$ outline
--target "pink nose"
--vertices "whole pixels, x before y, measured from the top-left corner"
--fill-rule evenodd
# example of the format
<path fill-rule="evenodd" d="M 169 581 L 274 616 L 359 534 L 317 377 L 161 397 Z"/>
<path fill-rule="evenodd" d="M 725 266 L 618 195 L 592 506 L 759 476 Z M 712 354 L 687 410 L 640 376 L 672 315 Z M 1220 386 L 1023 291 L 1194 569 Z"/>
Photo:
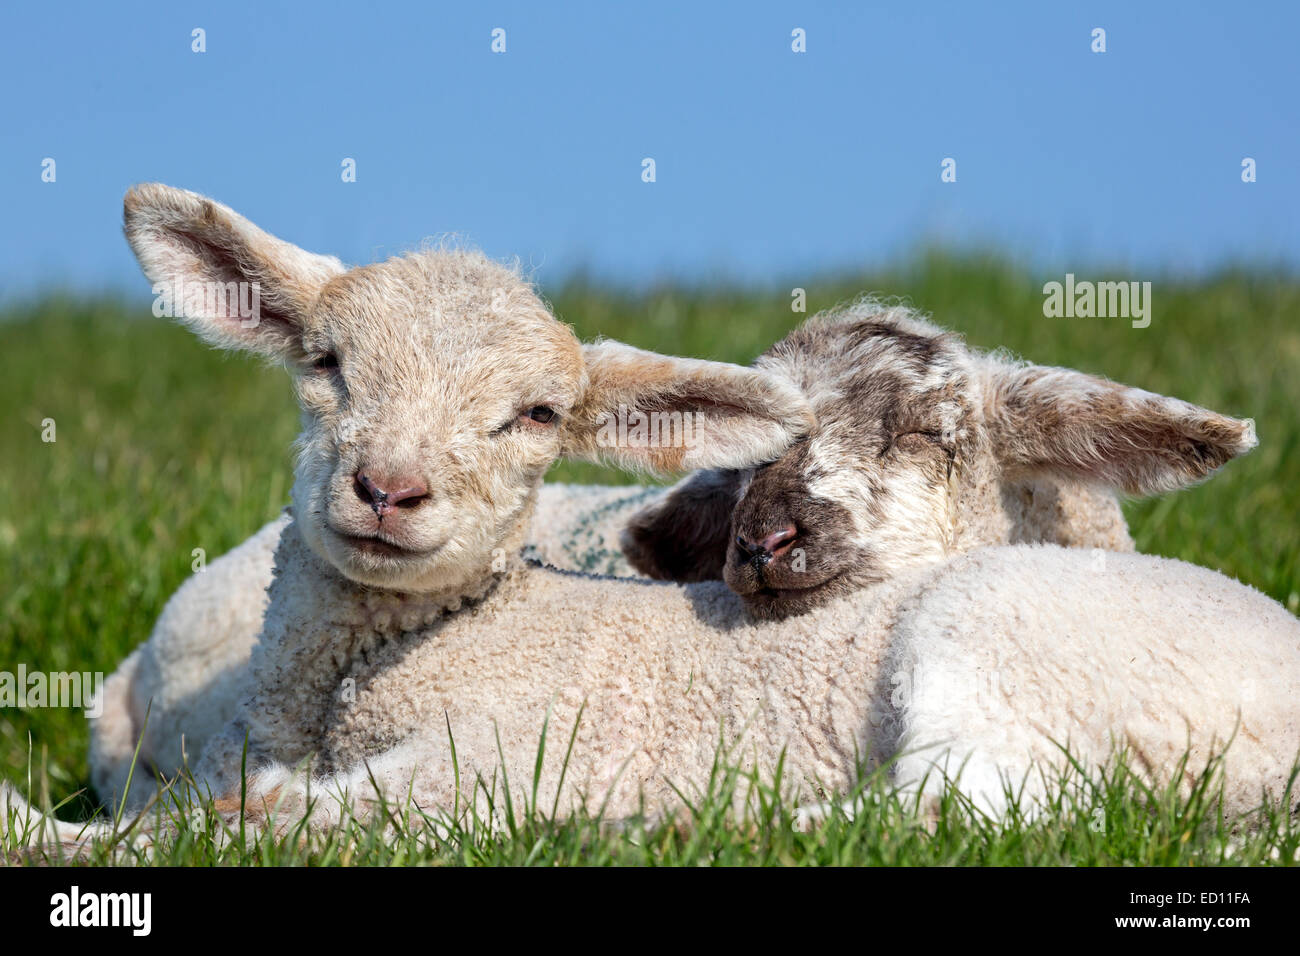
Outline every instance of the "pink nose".
<path fill-rule="evenodd" d="M 391 477 L 363 468 L 356 473 L 354 486 L 357 496 L 371 508 L 381 520 L 389 513 L 400 507 L 406 509 L 418 507 L 421 502 L 428 498 L 428 489 L 422 481 L 409 477 Z"/>
<path fill-rule="evenodd" d="M 745 552 L 750 555 L 763 554 L 775 557 L 787 551 L 797 536 L 797 530 L 793 524 L 787 524 L 756 542 L 738 535 L 736 541 L 737 545 Z"/>

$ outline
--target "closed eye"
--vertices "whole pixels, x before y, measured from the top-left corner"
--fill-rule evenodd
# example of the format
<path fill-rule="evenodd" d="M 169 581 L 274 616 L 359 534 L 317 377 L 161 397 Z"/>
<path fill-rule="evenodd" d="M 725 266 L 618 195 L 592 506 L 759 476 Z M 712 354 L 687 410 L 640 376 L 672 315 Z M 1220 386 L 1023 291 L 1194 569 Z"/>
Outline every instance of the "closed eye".
<path fill-rule="evenodd" d="M 313 370 L 323 372 L 337 370 L 339 366 L 337 355 L 331 352 L 319 356 L 313 361 L 312 366 Z"/>
<path fill-rule="evenodd" d="M 924 451 L 930 448 L 943 445 L 943 433 L 936 431 L 923 431 L 919 430 L 895 434 L 881 452 L 880 457 L 884 456 L 894 449 L 907 453 L 914 453 Z"/>

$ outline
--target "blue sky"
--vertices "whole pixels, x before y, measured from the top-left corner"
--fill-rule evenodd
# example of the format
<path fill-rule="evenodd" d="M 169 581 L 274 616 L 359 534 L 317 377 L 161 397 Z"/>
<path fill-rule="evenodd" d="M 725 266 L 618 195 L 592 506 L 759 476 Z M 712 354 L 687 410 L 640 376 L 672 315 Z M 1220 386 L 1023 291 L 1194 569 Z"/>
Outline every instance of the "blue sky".
<path fill-rule="evenodd" d="M 359 263 L 402 251 L 428 237 L 452 231 L 498 257 L 518 256 L 546 285 L 581 271 L 636 286 L 667 277 L 772 281 L 896 261 L 924 243 L 1002 250 L 1053 275 L 1100 265 L 1194 273 L 1227 263 L 1300 264 L 1299 3 L 671 3 L 346 3 L 226 5 L 214 3 L 8 4 L 0 15 L 0 298 L 55 285 L 147 291 L 120 233 L 120 196 L 132 181 L 158 180 L 208 193 L 297 244 Z M 1106 29 L 1107 53 L 1090 51 L 1092 28 Z M 957 160 L 957 182 L 939 181 L 944 157 Z M 1258 182 L 1241 182 L 1241 160 L 1256 159 Z M 791 29 L 806 30 L 807 53 L 791 52 Z M 491 52 L 491 30 L 506 29 L 506 54 Z M 206 30 L 207 53 L 190 52 L 194 27 Z M 357 160 L 357 182 L 340 181 L 343 158 Z M 40 181 L 45 157 L 56 159 L 57 182 Z M 657 182 L 640 179 L 645 156 L 655 158 Z"/>

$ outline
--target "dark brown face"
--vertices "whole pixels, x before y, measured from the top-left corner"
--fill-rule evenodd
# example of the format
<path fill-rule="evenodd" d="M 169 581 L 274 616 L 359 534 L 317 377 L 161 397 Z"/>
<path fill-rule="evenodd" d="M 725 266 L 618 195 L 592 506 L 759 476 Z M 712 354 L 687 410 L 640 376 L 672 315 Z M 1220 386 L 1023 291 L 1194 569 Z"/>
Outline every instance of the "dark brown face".
<path fill-rule="evenodd" d="M 943 558 L 949 547 L 949 480 L 956 444 L 928 431 L 891 432 L 887 428 L 876 439 L 845 444 L 841 435 L 816 434 L 776 462 L 756 470 L 734 507 L 722 578 L 761 617 L 781 617 L 805 611 L 836 596 L 884 579 L 902 568 Z"/>
<path fill-rule="evenodd" d="M 812 469 L 810 440 L 798 443 L 782 459 L 754 470 L 741 496 L 735 501 L 725 548 L 722 577 L 733 591 L 745 598 L 751 609 L 764 618 L 801 612 L 834 595 L 854 589 L 864 573 L 869 574 L 875 562 L 868 550 L 851 545 L 856 527 L 846 506 L 828 498 L 812 496 L 807 488 Z"/>
<path fill-rule="evenodd" d="M 817 427 L 776 461 L 745 472 L 698 473 L 632 522 L 623 541 L 632 564 L 652 576 L 683 581 L 722 577 L 757 616 L 778 617 L 794 614 L 888 576 L 901 567 L 943 557 L 950 538 L 949 480 L 968 413 L 959 399 L 961 373 L 956 348 L 944 334 L 920 325 L 905 328 L 870 320 L 807 324 L 776 345 L 755 364 L 795 382 L 819 416 Z"/>

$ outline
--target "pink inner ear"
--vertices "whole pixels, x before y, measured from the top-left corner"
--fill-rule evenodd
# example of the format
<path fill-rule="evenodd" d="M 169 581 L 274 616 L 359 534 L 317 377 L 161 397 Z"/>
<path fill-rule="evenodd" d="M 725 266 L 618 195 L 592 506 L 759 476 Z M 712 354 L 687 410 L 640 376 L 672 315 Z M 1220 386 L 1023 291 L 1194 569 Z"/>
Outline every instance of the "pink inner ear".
<path fill-rule="evenodd" d="M 226 322 L 238 322 L 246 328 L 255 328 L 262 319 L 262 290 L 259 282 L 247 280 L 240 271 L 233 252 L 178 229 L 169 234 L 149 233 L 153 239 L 144 252 L 153 262 L 150 272 L 173 277 L 153 283 L 164 315 L 169 317 L 206 318 Z"/>

